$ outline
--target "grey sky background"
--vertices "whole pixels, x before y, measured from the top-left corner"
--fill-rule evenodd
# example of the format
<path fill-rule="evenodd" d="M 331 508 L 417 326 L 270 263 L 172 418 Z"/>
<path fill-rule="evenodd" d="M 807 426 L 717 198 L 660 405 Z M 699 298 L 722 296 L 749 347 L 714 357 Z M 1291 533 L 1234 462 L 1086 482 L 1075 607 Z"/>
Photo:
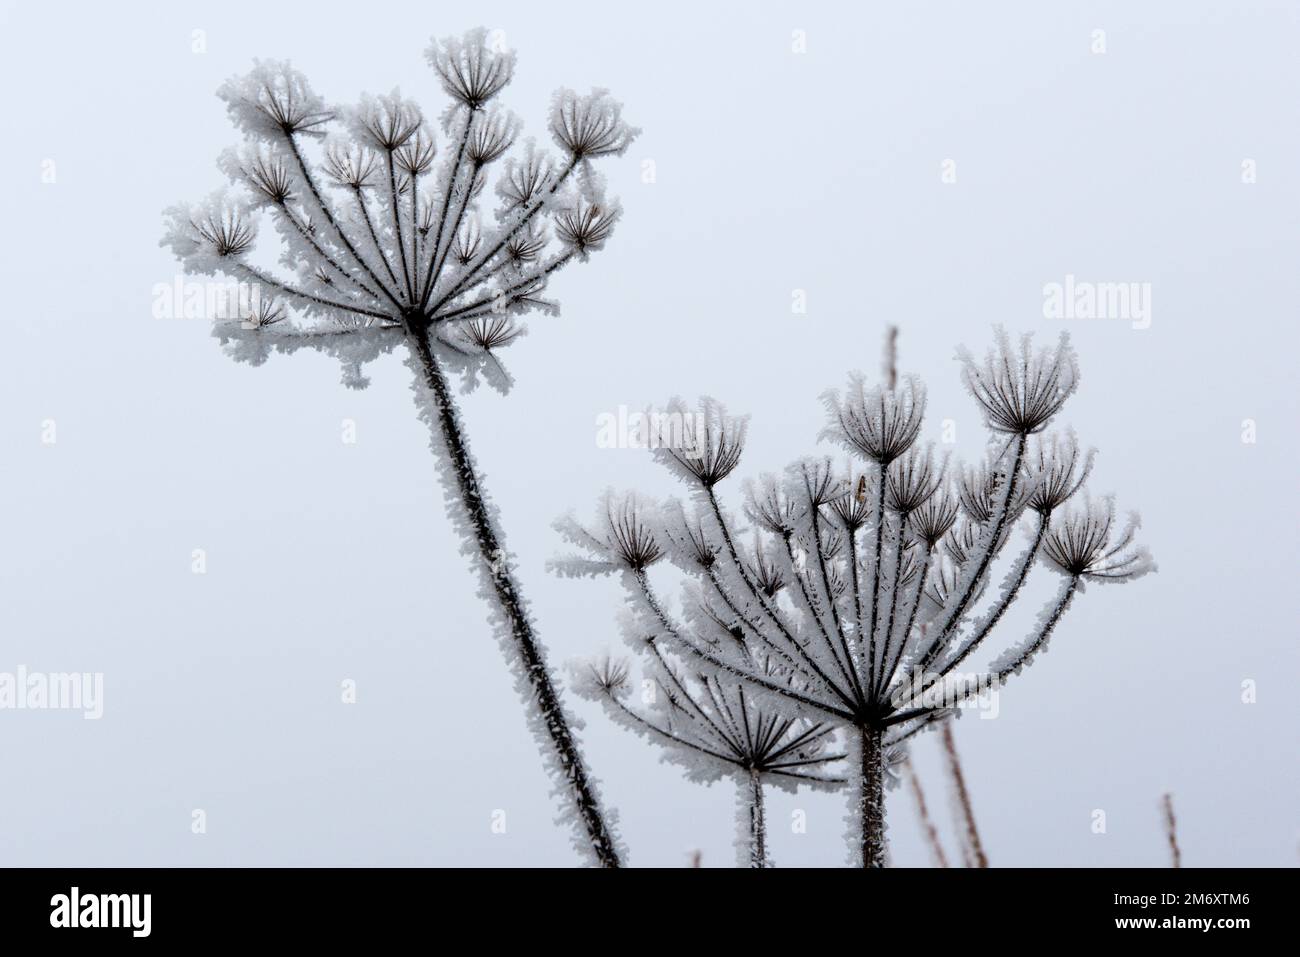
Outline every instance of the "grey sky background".
<path fill-rule="evenodd" d="M 951 361 L 960 342 L 983 353 L 995 323 L 1048 340 L 1067 327 L 1079 351 L 1083 382 L 1061 420 L 1101 450 L 1092 485 L 1140 512 L 1160 573 L 1121 587 L 1092 587 L 1074 605 L 1042 659 L 1004 690 L 997 720 L 962 719 L 956 730 L 985 845 L 993 865 L 1165 865 L 1158 797 L 1174 792 L 1185 865 L 1295 865 L 1297 858 L 1295 532 L 1297 303 L 1300 299 L 1300 5 L 1289 3 L 655 4 L 614 15 L 602 4 L 311 4 L 141 4 L 138 13 L 0 4 L 0 66 L 9 109 L 1 165 L 6 347 L 0 355 L 0 670 L 104 672 L 104 715 L 0 710 L 0 863 L 20 865 L 575 864 L 467 562 L 458 555 L 401 356 L 375 362 L 368 391 L 345 390 L 334 362 L 302 353 L 252 368 L 224 357 L 203 320 L 152 318 L 151 289 L 178 271 L 158 242 L 164 205 L 200 198 L 222 183 L 214 159 L 238 139 L 213 91 L 256 57 L 291 58 L 330 102 L 400 87 L 436 116 L 445 102 L 422 55 L 428 40 L 481 24 L 504 31 L 520 62 L 503 100 L 540 139 L 554 88 L 609 86 L 644 133 L 626 157 L 601 164 L 626 214 L 608 249 L 553 281 L 564 315 L 530 320 L 531 334 L 504 354 L 519 383 L 507 399 L 485 389 L 463 398 L 464 417 L 552 663 L 617 647 L 617 583 L 557 581 L 542 566 L 562 546 L 549 523 L 569 507 L 585 518 L 606 485 L 678 492 L 645 452 L 597 448 L 597 415 L 707 393 L 754 417 L 740 476 L 778 468 L 797 455 L 824 451 L 820 394 L 858 368 L 877 374 L 885 325 L 899 324 L 901 365 L 929 386 L 928 439 L 953 418 L 959 454 L 978 455 L 985 433 Z M 732 788 L 692 786 L 650 746 L 569 696 L 585 723 L 584 747 L 636 865 L 732 865 Z M 843 864 L 843 797 L 802 794 L 771 798 L 772 852 L 779 865 Z M 1152 283 L 1152 322 L 1044 319 L 1041 289 L 1065 278 Z M 895 789 L 887 810 L 895 864 L 928 864 L 910 797 Z M 956 850 L 937 738 L 924 737 L 913 751 L 950 853 Z M 1054 582 L 1041 569 L 992 651 L 1021 636 Z M 358 704 L 340 704 L 342 679 L 357 681 Z M 207 575 L 190 573 L 194 548 L 207 550 Z M 808 313 L 791 314 L 792 290 L 807 290 Z M 1107 53 L 1090 53 L 1092 30 L 1105 29 Z M 341 420 L 356 421 L 357 444 L 341 442 Z M 791 833 L 793 810 L 807 811 L 807 834 Z M 191 811 L 202 808 L 208 833 L 191 834 Z M 957 183 L 940 182 L 943 160 L 956 160 Z M 191 53 L 193 30 L 206 30 L 206 53 Z M 807 53 L 791 52 L 793 30 L 806 31 Z M 1258 182 L 1242 183 L 1244 159 L 1257 162 Z M 490 831 L 494 810 L 506 811 L 506 834 Z M 1242 703 L 1244 680 L 1256 681 L 1257 703 Z"/>

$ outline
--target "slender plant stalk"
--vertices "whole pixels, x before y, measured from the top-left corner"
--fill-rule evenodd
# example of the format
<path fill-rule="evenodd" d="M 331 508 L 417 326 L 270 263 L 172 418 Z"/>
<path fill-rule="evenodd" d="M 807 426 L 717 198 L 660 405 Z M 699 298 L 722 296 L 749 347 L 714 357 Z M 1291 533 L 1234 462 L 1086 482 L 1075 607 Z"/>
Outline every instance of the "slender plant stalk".
<path fill-rule="evenodd" d="M 1173 806 L 1171 793 L 1165 793 L 1162 798 L 1162 807 L 1168 841 L 1170 849 L 1173 868 L 1181 868 L 1181 853 L 1177 837 L 1176 826 L 1176 819 Z"/>
<path fill-rule="evenodd" d="M 966 786 L 951 727 L 951 719 L 941 722 L 941 731 L 944 749 L 963 819 L 966 840 L 976 867 L 987 868 L 988 863 L 974 818 L 970 797 Z"/>
<path fill-rule="evenodd" d="M 501 549 L 480 484 L 470 459 L 460 425 L 458 412 L 444 376 L 430 348 L 427 334 L 421 324 L 411 324 L 407 339 L 418 361 L 424 384 L 432 393 L 437 412 L 439 435 L 452 462 L 459 496 L 472 525 L 480 556 L 485 564 L 496 569 L 492 577 L 498 603 L 509 620 L 511 632 L 524 664 L 526 676 L 569 786 L 570 794 L 590 839 L 597 860 L 604 867 L 620 867 L 620 861 L 614 839 L 607 826 L 581 756 L 544 661 L 543 655 L 513 578 L 500 564 Z"/>
<path fill-rule="evenodd" d="M 938 866 L 942 868 L 948 868 L 949 864 L 937 830 L 929 813 L 928 807 L 919 777 L 909 757 L 903 760 L 903 770 L 908 779 L 917 808 L 922 827 Z"/>

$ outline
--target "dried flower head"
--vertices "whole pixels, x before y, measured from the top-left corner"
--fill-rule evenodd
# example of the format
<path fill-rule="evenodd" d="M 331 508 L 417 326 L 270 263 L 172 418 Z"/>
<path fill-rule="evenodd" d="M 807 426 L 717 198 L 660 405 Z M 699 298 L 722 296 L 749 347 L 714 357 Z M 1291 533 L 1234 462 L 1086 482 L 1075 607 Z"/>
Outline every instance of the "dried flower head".
<path fill-rule="evenodd" d="M 1095 454 L 1094 448 L 1081 454 L 1077 438 L 1072 430 L 1063 435 L 1054 434 L 1047 438 L 1039 436 L 1027 460 L 1029 496 L 1028 506 L 1041 514 L 1049 515 L 1079 491 L 1090 475 Z"/>
<path fill-rule="evenodd" d="M 622 106 L 610 98 L 607 90 L 597 89 L 584 96 L 568 89 L 557 91 L 552 103 L 550 129 L 555 142 L 576 162 L 604 155 L 621 155 L 640 132 L 622 119 Z"/>
<path fill-rule="evenodd" d="M 503 44 L 492 41 L 492 36 L 484 28 L 477 28 L 460 37 L 452 36 L 433 42 L 426 52 L 426 56 L 441 80 L 447 94 L 472 110 L 478 110 L 499 93 L 512 79 L 516 61 L 516 53 L 504 49 Z"/>
<path fill-rule="evenodd" d="M 900 389 L 867 388 L 863 376 L 855 373 L 850 378 L 849 386 L 843 398 L 837 391 L 828 392 L 824 398 L 831 422 L 823 434 L 882 466 L 887 466 L 910 448 L 918 436 L 925 412 L 925 390 L 915 379 L 908 377 Z"/>
<path fill-rule="evenodd" d="M 1022 337 L 1018 353 L 1012 346 L 1004 329 L 996 329 L 996 347 L 990 351 L 981 365 L 964 349 L 958 353 L 963 369 L 963 382 L 983 409 L 989 428 L 999 432 L 1027 435 L 1041 431 L 1058 412 L 1078 385 L 1077 360 L 1066 333 L 1062 334 L 1055 349 L 1045 348 L 1033 353 L 1029 335 Z"/>
<path fill-rule="evenodd" d="M 325 108 L 324 101 L 312 91 L 304 75 L 293 68 L 288 61 L 271 61 L 255 60 L 253 70 L 247 75 L 229 80 L 218 89 L 218 96 L 225 101 L 232 120 L 243 131 L 255 134 L 316 135 L 322 125 L 332 118 L 332 113 Z"/>
<path fill-rule="evenodd" d="M 598 205 L 579 198 L 572 206 L 558 213 L 555 222 L 556 236 L 564 244 L 571 247 L 580 255 L 585 255 L 590 251 L 599 249 L 609 237 L 618 218 L 618 210 Z"/>
<path fill-rule="evenodd" d="M 679 476 L 698 483 L 706 489 L 711 488 L 731 473 L 737 466 L 743 451 L 748 424 L 747 418 L 729 416 L 721 404 L 706 397 L 701 400 L 697 409 L 691 410 L 678 397 L 670 400 L 664 412 L 649 414 L 653 435 L 648 437 L 654 455 L 672 468 Z"/>
<path fill-rule="evenodd" d="M 1115 509 L 1113 497 L 1108 496 L 1097 500 L 1088 499 L 1054 517 L 1043 548 L 1044 556 L 1060 570 L 1070 576 L 1092 580 L 1131 580 L 1156 568 L 1146 548 L 1133 543 L 1141 522 L 1135 513 L 1130 513 L 1123 528 L 1117 531 L 1115 525 Z"/>

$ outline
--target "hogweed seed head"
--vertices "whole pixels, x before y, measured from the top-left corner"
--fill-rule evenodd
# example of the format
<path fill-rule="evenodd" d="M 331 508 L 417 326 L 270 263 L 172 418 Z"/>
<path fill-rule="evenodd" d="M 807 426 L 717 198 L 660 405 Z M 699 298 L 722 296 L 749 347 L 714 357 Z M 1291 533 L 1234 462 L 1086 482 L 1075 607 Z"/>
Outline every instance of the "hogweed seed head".
<path fill-rule="evenodd" d="M 513 143 L 518 131 L 520 121 L 509 111 L 494 109 L 475 124 L 467 143 L 466 154 L 472 163 L 481 166 L 491 163 L 506 153 Z"/>
<path fill-rule="evenodd" d="M 432 42 L 426 52 L 426 57 L 441 80 L 445 92 L 455 100 L 473 110 L 479 110 L 511 81 L 516 63 L 516 55 L 513 51 L 493 50 L 488 43 L 489 35 L 485 28 L 475 28 L 461 37 L 448 37 Z"/>
<path fill-rule="evenodd" d="M 394 160 L 395 166 L 409 176 L 416 177 L 425 175 L 432 169 L 436 153 L 433 135 L 421 127 L 395 151 Z"/>
<path fill-rule="evenodd" d="M 1064 435 L 1054 434 L 1046 439 L 1039 436 L 1028 458 L 1027 468 L 1030 491 L 1028 505 L 1040 514 L 1049 515 L 1073 496 L 1085 484 L 1091 472 L 1096 449 L 1091 449 L 1081 454 L 1076 435 L 1071 431 Z"/>
<path fill-rule="evenodd" d="M 1078 387 L 1077 359 L 1066 332 L 1062 334 L 1055 349 L 1042 349 L 1035 353 L 1031 348 L 1032 336 L 1022 336 L 1019 350 L 1014 349 L 1005 331 L 999 327 L 996 331 L 996 345 L 979 364 L 965 348 L 958 350 L 964 383 L 983 410 L 989 427 L 998 432 L 1027 435 L 1042 431 Z"/>
<path fill-rule="evenodd" d="M 709 398 L 702 399 L 697 410 L 690 410 L 680 399 L 674 398 L 667 404 L 666 413 L 651 414 L 652 428 L 657 428 L 656 434 L 649 437 L 654 456 L 682 477 L 693 480 L 706 489 L 711 489 L 734 471 L 743 452 L 748 422 L 746 417 L 729 416 L 722 405 Z"/>
<path fill-rule="evenodd" d="M 925 390 L 912 376 L 905 379 L 902 387 L 890 391 L 877 386 L 868 390 L 861 374 L 853 373 L 843 397 L 835 390 L 824 395 L 830 422 L 823 435 L 883 466 L 887 466 L 910 448 L 918 436 L 925 412 Z"/>
<path fill-rule="evenodd" d="M 949 532 L 957 520 L 959 506 L 957 498 L 944 488 L 938 491 L 908 514 L 908 520 L 913 533 L 932 551 Z"/>
<path fill-rule="evenodd" d="M 549 126 L 553 139 L 575 162 L 605 155 L 622 155 L 641 131 L 622 120 L 622 106 L 608 95 L 608 91 L 599 88 L 586 95 L 581 95 L 570 89 L 562 89 L 555 94 L 552 102 Z"/>
<path fill-rule="evenodd" d="M 1044 543 L 1044 554 L 1050 563 L 1066 574 L 1090 580 L 1130 580 L 1154 570 L 1155 566 L 1147 549 L 1134 543 L 1140 521 L 1135 513 L 1130 513 L 1122 529 L 1116 530 L 1114 498 L 1107 496 L 1096 500 L 1085 498 L 1078 506 L 1070 507 L 1054 517 Z"/>
<path fill-rule="evenodd" d="M 368 95 L 362 97 L 360 105 L 350 113 L 351 124 L 355 134 L 361 141 L 382 152 L 395 153 L 423 128 L 423 119 L 419 106 L 402 98 L 397 90 L 392 93 L 376 97 Z"/>
<path fill-rule="evenodd" d="M 946 465 L 936 467 L 932 445 L 923 449 L 913 448 L 893 461 L 888 471 L 885 495 L 885 504 L 888 509 L 906 517 L 919 508 L 938 490 L 944 479 Z"/>
<path fill-rule="evenodd" d="M 573 206 L 558 212 L 555 223 L 556 235 L 560 242 L 571 247 L 580 255 L 600 248 L 611 234 L 618 217 L 618 211 L 608 209 L 579 198 Z"/>
<path fill-rule="evenodd" d="M 275 139 L 299 134 L 316 135 L 320 127 L 332 117 L 323 100 L 312 91 L 304 75 L 293 68 L 288 61 L 271 61 L 255 60 L 253 70 L 248 74 L 227 80 L 218 90 L 218 96 L 225 101 L 233 122 L 243 131 L 256 136 Z"/>
<path fill-rule="evenodd" d="M 227 205 L 219 208 L 210 207 L 190 221 L 196 235 L 209 245 L 218 257 L 237 257 L 247 252 L 255 243 L 256 230 L 251 219 L 245 211 L 234 205 Z"/>
<path fill-rule="evenodd" d="M 374 186 L 379 162 L 375 152 L 363 145 L 355 145 L 335 139 L 326 146 L 324 171 L 337 186 L 359 191 Z"/>

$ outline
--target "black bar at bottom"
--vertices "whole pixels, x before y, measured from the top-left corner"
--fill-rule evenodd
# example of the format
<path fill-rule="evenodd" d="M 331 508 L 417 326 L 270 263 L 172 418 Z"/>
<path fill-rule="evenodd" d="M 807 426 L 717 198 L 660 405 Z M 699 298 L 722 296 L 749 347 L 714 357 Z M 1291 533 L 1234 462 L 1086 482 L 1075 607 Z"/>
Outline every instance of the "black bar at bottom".
<path fill-rule="evenodd" d="M 547 926 L 582 927 L 585 950 L 600 947 L 601 934 L 616 933 L 607 943 L 630 943 L 659 925 L 662 933 L 718 936 L 767 928 L 806 937 L 813 927 L 843 940 L 863 934 L 862 921 L 877 921 L 923 948 L 927 939 L 942 950 L 981 940 L 1071 941 L 1096 938 L 1184 941 L 1195 935 L 1224 945 L 1261 930 L 1277 940 L 1287 930 L 1292 874 L 1284 870 L 1241 869 L 1125 870 L 773 870 L 762 873 L 721 870 L 627 870 L 620 874 L 574 870 L 277 869 L 51 869 L 0 869 L 0 926 L 6 945 L 25 940 L 83 945 L 277 942 L 369 945 L 418 939 L 448 948 L 461 930 L 488 947 L 511 935 L 543 934 L 533 943 L 545 946 Z"/>

